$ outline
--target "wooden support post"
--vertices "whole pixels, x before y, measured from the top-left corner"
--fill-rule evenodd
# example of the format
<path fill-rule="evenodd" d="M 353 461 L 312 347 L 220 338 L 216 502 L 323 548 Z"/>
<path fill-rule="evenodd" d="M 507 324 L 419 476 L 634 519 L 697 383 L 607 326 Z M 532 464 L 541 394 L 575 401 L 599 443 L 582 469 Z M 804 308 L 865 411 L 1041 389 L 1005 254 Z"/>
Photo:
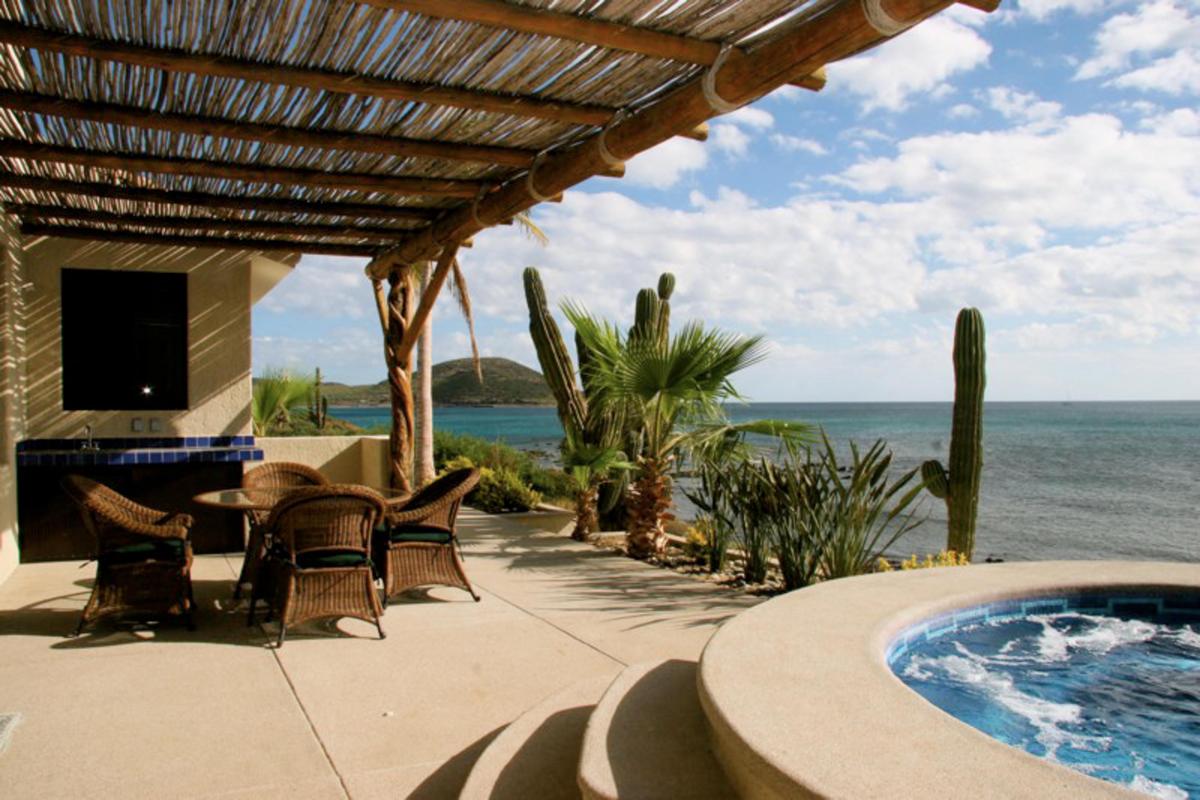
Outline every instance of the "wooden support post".
<path fill-rule="evenodd" d="M 418 304 L 414 302 L 416 287 L 412 265 L 402 265 L 387 274 L 388 288 L 385 292 L 382 279 L 373 280 L 376 305 L 384 338 L 384 351 L 392 409 L 392 428 L 389 439 L 389 451 L 392 487 L 406 491 L 413 490 L 409 472 L 414 442 L 414 401 L 411 379 L 413 351 L 440 291 L 451 269 L 459 247 L 455 245 L 444 248 Z"/>
<path fill-rule="evenodd" d="M 385 292 L 381 281 L 374 281 L 376 300 L 383 326 L 385 359 L 391 404 L 391 430 L 389 436 L 390 482 L 393 489 L 411 492 L 412 486 L 409 474 L 414 433 L 413 400 L 411 381 L 411 348 L 406 352 L 401 345 L 411 323 L 412 305 L 415 289 L 412 266 L 404 264 L 387 275 L 388 288 Z"/>

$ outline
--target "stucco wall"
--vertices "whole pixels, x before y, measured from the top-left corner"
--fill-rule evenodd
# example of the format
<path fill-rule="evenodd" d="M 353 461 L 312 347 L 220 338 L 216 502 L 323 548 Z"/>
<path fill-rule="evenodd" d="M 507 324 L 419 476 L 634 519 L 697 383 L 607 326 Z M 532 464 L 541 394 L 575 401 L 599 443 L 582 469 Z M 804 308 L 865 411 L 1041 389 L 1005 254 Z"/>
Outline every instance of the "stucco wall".
<path fill-rule="evenodd" d="M 302 463 L 318 469 L 333 483 L 354 483 L 372 486 L 383 486 L 387 484 L 388 445 L 386 437 L 324 436 L 320 437 L 258 437 L 255 442 L 263 449 L 265 462 L 282 461 Z M 246 469 L 253 469 L 258 463 L 246 463 Z"/>
<path fill-rule="evenodd" d="M 20 236 L 8 216 L 0 213 L 0 584 L 16 569 L 19 558 L 16 525 L 16 489 L 14 445 L 23 436 L 24 416 L 22 373 L 25 340 L 22 322 L 22 256 Z"/>
<path fill-rule="evenodd" d="M 28 328 L 27 365 L 26 435 L 31 438 L 78 436 L 86 424 L 91 424 L 97 437 L 135 436 L 234 435 L 250 433 L 251 359 L 251 253 L 95 242 L 39 237 L 25 241 L 25 277 L 32 284 L 25 301 Z M 176 411 L 63 411 L 60 317 L 60 269 L 66 267 L 188 273 L 189 349 L 189 409 Z M 130 429 L 134 416 L 147 420 L 140 435 Z M 163 431 L 153 434 L 149 429 L 149 418 L 161 419 Z"/>

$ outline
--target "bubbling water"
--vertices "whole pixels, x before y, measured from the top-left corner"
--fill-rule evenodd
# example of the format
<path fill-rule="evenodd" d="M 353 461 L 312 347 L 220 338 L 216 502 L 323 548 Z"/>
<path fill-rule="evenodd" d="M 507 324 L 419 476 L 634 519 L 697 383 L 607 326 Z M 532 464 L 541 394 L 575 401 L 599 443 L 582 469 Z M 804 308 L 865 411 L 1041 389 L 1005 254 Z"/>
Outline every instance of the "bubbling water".
<path fill-rule="evenodd" d="M 1141 617 L 1109 615 L 1070 610 L 1059 613 L 1037 613 L 981 619 L 926 638 L 920 637 L 892 659 L 892 668 L 905 683 L 945 711 L 1001 741 L 1098 778 L 1121 783 L 1138 792 L 1161 798 L 1200 798 L 1200 614 Z"/>

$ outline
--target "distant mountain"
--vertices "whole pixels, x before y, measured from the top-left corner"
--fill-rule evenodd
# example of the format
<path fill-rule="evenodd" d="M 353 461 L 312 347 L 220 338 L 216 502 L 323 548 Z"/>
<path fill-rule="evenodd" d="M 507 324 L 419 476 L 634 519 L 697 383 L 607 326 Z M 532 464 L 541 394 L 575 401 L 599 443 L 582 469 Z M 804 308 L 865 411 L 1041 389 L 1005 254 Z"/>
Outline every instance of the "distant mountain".
<path fill-rule="evenodd" d="M 502 358 L 482 358 L 481 364 L 484 381 L 481 386 L 476 376 L 470 359 L 459 359 L 435 364 L 433 368 L 433 400 L 437 405 L 554 405 L 553 396 L 540 373 L 513 361 Z M 325 383 L 322 388 L 331 405 L 386 405 L 390 403 L 388 387 L 385 381 L 374 384 L 354 386 L 337 383 Z"/>

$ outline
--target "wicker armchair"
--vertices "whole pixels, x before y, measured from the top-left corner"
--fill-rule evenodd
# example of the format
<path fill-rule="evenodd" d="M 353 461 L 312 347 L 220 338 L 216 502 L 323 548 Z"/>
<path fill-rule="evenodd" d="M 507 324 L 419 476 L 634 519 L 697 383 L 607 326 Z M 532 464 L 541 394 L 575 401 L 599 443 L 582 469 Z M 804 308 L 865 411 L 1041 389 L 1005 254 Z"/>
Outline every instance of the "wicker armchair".
<path fill-rule="evenodd" d="M 275 462 L 261 465 L 245 473 L 242 479 L 242 487 L 246 489 L 266 488 L 271 489 L 329 485 L 329 481 L 318 470 L 304 464 L 287 462 Z M 247 511 L 249 535 L 242 567 L 234 592 L 234 599 L 240 598 L 243 584 L 253 584 L 257 576 L 259 568 L 266 554 L 266 525 L 270 511 Z"/>
<path fill-rule="evenodd" d="M 280 624 L 278 645 L 282 646 L 289 626 L 311 619 L 348 616 L 375 623 L 381 639 L 385 636 L 380 619 L 382 608 L 374 586 L 374 572 L 370 557 L 373 531 L 383 517 L 386 505 L 382 496 L 367 487 L 344 485 L 299 488 L 279 502 L 271 512 L 267 524 L 274 540 L 263 567 L 272 577 L 264 583 L 273 590 L 272 607 L 278 611 Z M 261 581 L 255 583 L 250 612 L 252 622 L 255 602 L 261 594 Z"/>
<path fill-rule="evenodd" d="M 455 530 L 456 517 L 463 499 L 478 483 L 480 474 L 478 469 L 460 469 L 443 475 L 418 492 L 398 508 L 389 508 L 386 525 L 376 537 L 375 561 L 384 583 L 384 600 L 409 589 L 425 585 L 446 585 L 465 589 L 477 603 L 481 599 L 473 588 L 464 571 Z"/>
<path fill-rule="evenodd" d="M 166 512 L 144 506 L 93 480 L 77 475 L 68 475 L 62 481 L 63 488 L 79 508 L 83 523 L 96 541 L 97 574 L 91 594 L 72 635 L 77 636 L 87 624 L 103 617 L 135 613 L 184 617 L 189 630 L 194 630 L 193 610 L 195 605 L 191 581 L 192 548 L 188 536 L 194 519 L 187 514 Z"/>

